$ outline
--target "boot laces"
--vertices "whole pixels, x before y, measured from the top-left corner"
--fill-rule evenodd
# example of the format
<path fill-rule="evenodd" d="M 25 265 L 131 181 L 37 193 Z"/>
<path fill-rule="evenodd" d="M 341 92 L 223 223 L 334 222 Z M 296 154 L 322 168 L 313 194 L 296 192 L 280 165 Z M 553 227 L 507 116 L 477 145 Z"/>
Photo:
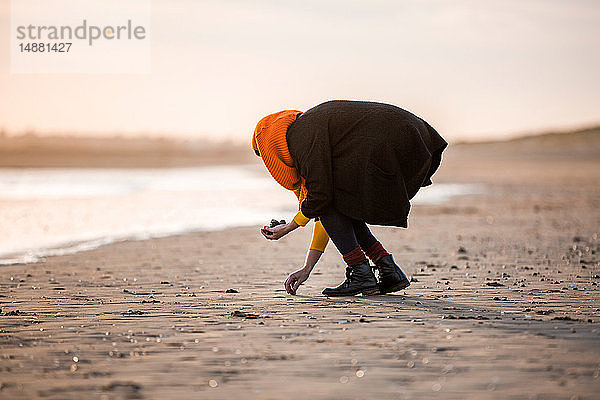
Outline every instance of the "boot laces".
<path fill-rule="evenodd" d="M 351 267 L 347 267 L 345 273 L 347 281 L 352 281 L 354 277 L 352 268 Z"/>

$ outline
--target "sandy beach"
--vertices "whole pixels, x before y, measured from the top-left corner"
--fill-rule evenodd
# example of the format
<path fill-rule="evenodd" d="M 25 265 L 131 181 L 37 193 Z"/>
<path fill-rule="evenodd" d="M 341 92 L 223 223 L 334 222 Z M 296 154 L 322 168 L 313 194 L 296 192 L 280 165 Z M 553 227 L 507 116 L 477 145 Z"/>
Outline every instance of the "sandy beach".
<path fill-rule="evenodd" d="M 332 243 L 297 297 L 286 294 L 282 284 L 288 274 L 301 266 L 312 229 L 298 230 L 276 243 L 264 241 L 257 227 L 188 234 L 152 240 L 122 242 L 67 256 L 50 257 L 36 264 L 0 266 L 0 398 L 5 399 L 233 399 L 307 399 L 595 399 L 600 391 L 600 143 L 597 136 L 540 138 L 530 147 L 522 141 L 451 146 L 433 182 L 477 183 L 485 189 L 479 194 L 455 198 L 446 204 L 413 206 L 409 229 L 378 227 L 372 229 L 414 282 L 404 291 L 386 296 L 329 298 L 320 295 L 323 287 L 337 285 L 343 278 L 343 263 Z"/>

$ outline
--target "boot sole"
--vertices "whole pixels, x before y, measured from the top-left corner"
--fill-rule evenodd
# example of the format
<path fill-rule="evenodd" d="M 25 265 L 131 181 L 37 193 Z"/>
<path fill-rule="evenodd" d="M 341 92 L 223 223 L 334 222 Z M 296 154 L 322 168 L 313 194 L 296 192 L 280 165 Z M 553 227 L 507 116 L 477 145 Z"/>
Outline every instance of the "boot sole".
<path fill-rule="evenodd" d="M 365 296 L 371 296 L 380 294 L 380 291 L 378 287 L 373 287 L 375 288 L 366 289 L 362 291 L 362 295 Z"/>
<path fill-rule="evenodd" d="M 410 281 L 406 280 L 399 283 L 391 287 L 385 289 L 381 289 L 379 290 L 379 294 L 385 294 L 394 292 L 402 290 L 410 286 Z"/>
<path fill-rule="evenodd" d="M 328 294 L 322 293 L 327 297 L 350 297 L 355 296 L 362 293 L 363 296 L 367 296 L 376 295 L 380 294 L 380 290 L 376 285 L 375 287 L 362 289 L 353 294 Z"/>

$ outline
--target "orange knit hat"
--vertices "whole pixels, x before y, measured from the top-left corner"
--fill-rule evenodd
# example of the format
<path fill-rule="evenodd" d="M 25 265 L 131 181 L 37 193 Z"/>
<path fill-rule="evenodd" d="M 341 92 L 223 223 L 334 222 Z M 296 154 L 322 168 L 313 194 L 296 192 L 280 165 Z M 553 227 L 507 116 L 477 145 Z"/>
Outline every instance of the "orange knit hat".
<path fill-rule="evenodd" d="M 294 192 L 300 203 L 306 196 L 306 190 L 304 180 L 299 174 L 294 165 L 294 162 L 287 145 L 286 136 L 287 129 L 301 112 L 296 110 L 285 110 L 267 116 L 261 119 L 258 123 L 255 129 L 252 140 L 252 146 L 255 152 L 260 155 L 268 171 L 279 184 L 285 188 Z"/>

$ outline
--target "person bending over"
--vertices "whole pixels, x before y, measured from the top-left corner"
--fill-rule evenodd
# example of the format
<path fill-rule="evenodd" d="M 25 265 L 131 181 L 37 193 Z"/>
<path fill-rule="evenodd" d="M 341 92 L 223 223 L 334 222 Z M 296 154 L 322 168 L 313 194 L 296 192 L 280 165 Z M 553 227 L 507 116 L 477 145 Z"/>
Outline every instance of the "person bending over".
<path fill-rule="evenodd" d="M 290 274 L 285 283 L 287 292 L 294 295 L 301 284 L 306 281 L 322 254 L 330 237 L 346 264 L 346 279 L 337 287 L 323 289 L 325 296 L 343 296 L 383 294 L 401 290 L 411 285 L 392 257 L 370 231 L 366 224 L 407 227 L 410 202 L 420 188 L 432 184 L 431 177 L 438 168 L 447 143 L 432 126 L 419 117 L 397 106 L 374 102 L 335 100 L 320 104 L 305 112 L 294 110 L 285 110 L 263 117 L 257 125 L 252 138 L 252 147 L 274 179 L 285 188 L 294 192 L 299 202 L 299 211 L 290 222 L 274 226 L 265 226 L 260 230 L 267 240 L 277 240 L 315 218 L 312 242 L 307 254 L 304 267 Z M 379 282 L 372 269 L 378 269 Z M 367 257 L 374 263 L 372 268 Z"/>

